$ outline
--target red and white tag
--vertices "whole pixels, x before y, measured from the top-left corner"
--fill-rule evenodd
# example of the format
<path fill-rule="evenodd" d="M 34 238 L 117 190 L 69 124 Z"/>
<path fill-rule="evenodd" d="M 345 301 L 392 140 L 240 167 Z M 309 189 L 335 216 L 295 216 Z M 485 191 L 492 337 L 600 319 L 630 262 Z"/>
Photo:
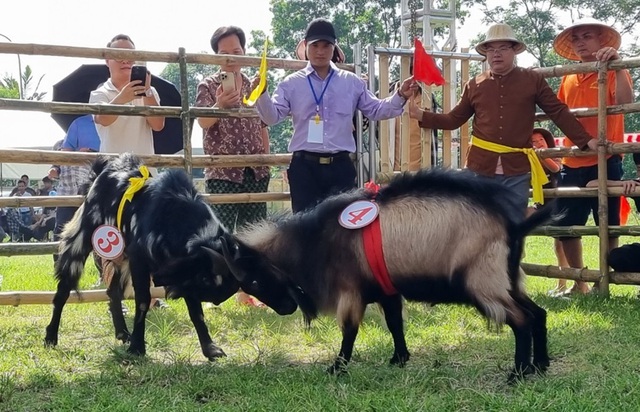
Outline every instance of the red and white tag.
<path fill-rule="evenodd" d="M 364 200 L 353 202 L 343 210 L 340 215 L 339 220 L 340 225 L 348 229 L 358 229 L 367 226 L 373 222 L 378 215 L 379 211 L 378 205 L 374 202 Z"/>
<path fill-rule="evenodd" d="M 121 256 L 124 250 L 124 240 L 120 232 L 116 227 L 109 225 L 100 225 L 94 232 L 92 236 L 92 243 L 95 253 L 104 259 L 111 260 L 115 259 Z"/>

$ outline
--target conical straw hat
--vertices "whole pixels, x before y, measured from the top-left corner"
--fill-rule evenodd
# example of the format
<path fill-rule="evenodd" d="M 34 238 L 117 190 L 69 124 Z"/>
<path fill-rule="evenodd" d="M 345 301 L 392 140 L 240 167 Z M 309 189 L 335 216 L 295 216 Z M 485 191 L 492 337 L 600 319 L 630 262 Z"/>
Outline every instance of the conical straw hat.
<path fill-rule="evenodd" d="M 508 41 L 514 43 L 514 50 L 516 54 L 521 53 L 526 50 L 526 45 L 516 38 L 512 28 L 506 24 L 495 24 L 490 26 L 486 34 L 486 37 L 484 41 L 477 44 L 475 48 L 478 53 L 486 56 L 486 46 L 488 43 L 502 41 Z"/>
<path fill-rule="evenodd" d="M 621 44 L 621 36 L 614 28 L 594 19 L 585 19 L 576 22 L 562 31 L 554 40 L 553 46 L 557 54 L 567 59 L 571 60 L 580 61 L 580 57 L 574 52 L 573 45 L 571 40 L 573 29 L 580 27 L 593 26 L 601 29 L 601 47 L 612 47 L 618 50 Z"/>

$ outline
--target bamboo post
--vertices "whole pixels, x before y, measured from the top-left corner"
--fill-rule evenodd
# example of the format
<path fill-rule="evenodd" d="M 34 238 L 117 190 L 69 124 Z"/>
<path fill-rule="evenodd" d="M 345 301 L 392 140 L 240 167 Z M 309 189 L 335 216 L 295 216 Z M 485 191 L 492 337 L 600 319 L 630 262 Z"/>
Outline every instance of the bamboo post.
<path fill-rule="evenodd" d="M 379 136 L 381 171 L 384 172 L 388 172 L 392 170 L 390 156 L 391 156 L 390 141 L 389 120 L 383 120 L 379 122 Z M 378 56 L 379 64 L 379 98 L 384 98 L 388 95 L 389 85 L 389 54 L 382 54 Z M 370 121 L 370 127 L 373 127 L 371 123 Z M 372 73 L 368 75 L 374 75 Z"/>
<path fill-rule="evenodd" d="M 470 134 L 470 127 L 469 122 L 465 122 L 461 127 L 460 134 L 460 151 L 459 149 L 460 163 L 459 163 L 462 167 L 465 163 L 465 160 L 468 150 Z M 460 82 L 463 87 L 469 81 L 470 69 L 470 60 L 461 60 L 461 80 Z M 469 53 L 469 48 L 462 48 L 462 53 Z"/>
<path fill-rule="evenodd" d="M 601 63 L 598 72 L 598 151 L 597 155 L 598 159 L 598 203 L 599 229 L 599 258 L 600 280 L 598 289 L 598 293 L 605 296 L 609 296 L 608 257 L 609 247 L 608 222 L 608 207 L 607 166 L 606 150 L 607 144 L 607 117 L 606 113 L 607 97 L 607 63 Z"/>
<path fill-rule="evenodd" d="M 400 170 L 405 171 L 409 170 L 410 158 L 410 120 L 408 112 L 408 106 L 406 104 L 400 119 L 400 148 L 394 149 L 400 151 Z M 401 56 L 400 79 L 406 79 L 409 75 L 409 67 L 411 63 L 411 57 L 405 55 Z"/>
<path fill-rule="evenodd" d="M 184 167 L 187 174 L 191 176 L 193 167 L 192 159 L 193 153 L 192 154 L 191 135 L 190 124 L 191 118 L 189 114 L 189 94 L 187 74 L 186 54 L 185 49 L 181 47 L 179 50 L 178 55 L 180 74 L 181 98 L 181 105 L 182 109 L 180 117 L 182 122 L 183 142 Z"/>
<path fill-rule="evenodd" d="M 451 97 L 451 90 L 453 78 L 452 77 L 452 64 L 455 66 L 450 58 L 443 58 L 443 68 L 445 83 L 442 89 L 443 93 L 443 103 L 442 107 L 443 113 L 449 113 L 453 107 L 453 103 Z M 442 147 L 442 157 L 443 165 L 446 169 L 451 166 L 451 144 L 452 130 L 443 130 Z"/>

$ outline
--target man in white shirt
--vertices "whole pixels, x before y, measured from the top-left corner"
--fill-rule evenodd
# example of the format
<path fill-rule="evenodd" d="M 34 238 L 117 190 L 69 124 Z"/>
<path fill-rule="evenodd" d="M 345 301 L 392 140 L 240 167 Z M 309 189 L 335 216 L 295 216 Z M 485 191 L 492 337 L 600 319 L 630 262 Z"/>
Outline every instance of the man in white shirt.
<path fill-rule="evenodd" d="M 97 114 L 94 118 L 101 142 L 100 151 L 110 153 L 130 152 L 136 154 L 154 154 L 153 137 L 153 131 L 161 131 L 164 127 L 164 117 L 121 116 L 117 115 Z M 91 93 L 89 103 L 99 103 L 142 106 L 160 106 L 160 99 L 156 90 L 150 86 L 151 77 L 148 72 L 144 85 L 138 80 L 131 81 L 131 69 L 134 63 L 130 60 L 107 59 L 106 63 L 110 72 L 110 78 L 96 90 Z M 134 43 L 127 35 L 119 34 L 108 43 L 107 47 L 127 49 L 135 49 Z"/>

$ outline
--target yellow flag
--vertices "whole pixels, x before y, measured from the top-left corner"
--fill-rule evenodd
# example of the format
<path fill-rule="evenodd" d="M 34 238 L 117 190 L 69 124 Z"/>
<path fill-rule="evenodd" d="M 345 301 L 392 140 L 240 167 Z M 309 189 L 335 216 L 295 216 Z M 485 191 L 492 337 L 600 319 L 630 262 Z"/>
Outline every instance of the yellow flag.
<path fill-rule="evenodd" d="M 267 67 L 267 58 L 268 38 L 267 38 L 264 45 L 259 72 L 259 78 L 260 78 L 258 86 L 252 91 L 250 97 L 243 96 L 243 103 L 248 106 L 253 106 L 257 100 L 264 90 L 266 85 Z"/>
<path fill-rule="evenodd" d="M 121 220 L 124 207 L 125 203 L 132 200 L 135 193 L 142 189 L 146 181 L 149 177 L 149 172 L 146 166 L 141 165 L 139 169 L 143 177 L 133 177 L 129 178 L 130 185 L 126 190 L 121 200 L 117 213 L 117 226 L 118 230 L 121 230 Z"/>

